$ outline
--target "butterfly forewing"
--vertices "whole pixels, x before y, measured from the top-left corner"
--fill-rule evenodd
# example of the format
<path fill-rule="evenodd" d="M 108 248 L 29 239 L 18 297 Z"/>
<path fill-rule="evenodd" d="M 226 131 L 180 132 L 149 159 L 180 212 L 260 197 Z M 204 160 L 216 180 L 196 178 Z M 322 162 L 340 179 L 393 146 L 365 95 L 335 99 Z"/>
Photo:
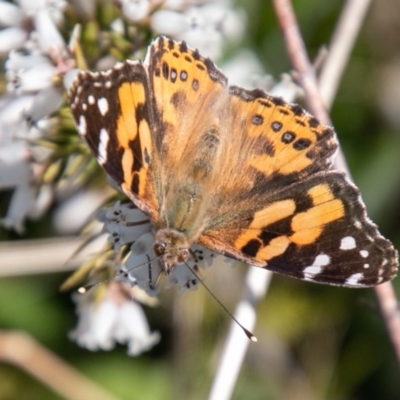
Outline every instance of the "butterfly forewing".
<path fill-rule="evenodd" d="M 72 112 L 80 134 L 88 144 L 92 152 L 100 164 L 119 186 L 124 190 L 140 209 L 156 219 L 158 214 L 158 200 L 150 171 L 153 152 L 153 140 L 151 132 L 151 109 L 146 70 L 140 62 L 128 61 L 117 65 L 112 69 L 106 72 L 94 73 L 87 71 L 81 71 L 70 89 L 69 94 Z"/>

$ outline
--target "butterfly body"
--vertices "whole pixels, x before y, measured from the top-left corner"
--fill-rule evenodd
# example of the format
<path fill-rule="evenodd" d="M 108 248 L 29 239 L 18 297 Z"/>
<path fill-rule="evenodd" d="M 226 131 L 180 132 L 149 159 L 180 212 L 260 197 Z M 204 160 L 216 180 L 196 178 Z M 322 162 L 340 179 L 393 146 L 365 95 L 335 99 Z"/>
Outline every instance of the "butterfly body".
<path fill-rule="evenodd" d="M 343 173 L 331 170 L 333 156 L 338 146 L 334 131 L 323 125 L 297 105 L 289 104 L 258 89 L 250 90 L 228 85 L 227 79 L 210 60 L 202 57 L 183 43 L 160 37 L 150 45 L 145 61 L 126 61 L 103 73 L 81 72 L 69 91 L 71 107 L 80 134 L 85 139 L 98 161 L 139 209 L 148 215 L 154 224 L 155 236 L 154 250 L 165 273 L 170 273 L 176 265 L 184 263 L 190 255 L 190 244 L 197 243 L 217 252 L 257 266 L 309 281 L 353 287 L 371 286 L 393 278 L 398 266 L 397 253 L 390 242 L 381 236 L 376 227 L 368 218 L 358 190 Z"/>

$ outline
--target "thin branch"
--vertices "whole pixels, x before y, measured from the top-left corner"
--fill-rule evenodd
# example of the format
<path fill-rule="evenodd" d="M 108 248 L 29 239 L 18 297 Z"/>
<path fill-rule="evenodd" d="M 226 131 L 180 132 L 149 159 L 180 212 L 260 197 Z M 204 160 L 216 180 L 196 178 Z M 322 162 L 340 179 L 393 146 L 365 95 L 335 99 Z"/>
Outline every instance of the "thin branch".
<path fill-rule="evenodd" d="M 288 53 L 300 84 L 304 91 L 308 109 L 325 124 L 332 125 L 328 114 L 320 99 L 319 91 L 316 82 L 315 70 L 308 58 L 306 49 L 299 28 L 297 24 L 295 15 L 290 1 L 286 0 L 274 0 L 273 2 L 279 23 L 283 33 Z"/>
<path fill-rule="evenodd" d="M 16 241 L 0 242 L 0 277 L 48 273 L 56 273 L 74 270 L 85 262 L 90 255 L 101 251 L 104 240 L 99 239 L 88 244 L 79 254 L 75 254 L 77 249 L 80 249 L 88 240 L 84 237 L 75 238 L 71 237 L 61 237 L 63 238 Z"/>
<path fill-rule="evenodd" d="M 319 77 L 319 93 L 328 111 L 331 107 L 334 99 L 342 76 L 357 37 L 371 2 L 370 0 L 352 0 L 346 2 L 339 20 L 332 37 L 328 53 L 324 61 L 324 66 Z"/>
<path fill-rule="evenodd" d="M 325 124 L 330 124 L 330 120 L 318 90 L 317 82 L 313 68 L 308 58 L 306 51 L 298 26 L 290 0 L 274 0 L 275 7 L 285 39 L 289 55 L 294 66 L 299 76 L 307 100 L 308 106 L 312 113 Z M 387 328 L 396 353 L 397 359 L 400 365 L 400 314 L 398 311 L 396 295 L 391 282 L 387 282 L 374 288 L 380 307 Z M 363 8 L 358 8 L 359 15 L 352 17 L 362 19 L 365 14 Z M 345 163 L 338 163 L 337 161 L 336 166 L 348 172 Z M 342 40 L 348 40 L 347 37 L 342 36 Z M 332 95 L 335 90 L 331 91 Z"/>
<path fill-rule="evenodd" d="M 391 282 L 386 282 L 386 283 L 379 285 L 374 288 L 378 301 L 381 312 L 393 344 L 397 357 L 398 364 L 400 365 L 400 319 L 399 306 L 395 291 L 393 286 Z"/>
<path fill-rule="evenodd" d="M 0 331 L 0 360 L 15 365 L 29 374 L 41 382 L 63 398 L 70 400 L 92 399 L 101 400 L 118 400 L 113 395 L 79 373 L 72 367 L 35 341 L 25 333 Z"/>
<path fill-rule="evenodd" d="M 207 400 L 229 400 L 233 392 L 242 363 L 248 346 L 251 342 L 243 333 L 241 329 L 232 321 L 225 343 L 209 396 Z M 257 267 L 249 267 L 246 278 L 245 286 L 239 302 L 234 313 L 236 319 L 240 321 L 246 328 L 252 331 L 255 325 L 256 319 L 256 307 L 259 301 L 264 298 L 272 275 L 272 273 Z"/>

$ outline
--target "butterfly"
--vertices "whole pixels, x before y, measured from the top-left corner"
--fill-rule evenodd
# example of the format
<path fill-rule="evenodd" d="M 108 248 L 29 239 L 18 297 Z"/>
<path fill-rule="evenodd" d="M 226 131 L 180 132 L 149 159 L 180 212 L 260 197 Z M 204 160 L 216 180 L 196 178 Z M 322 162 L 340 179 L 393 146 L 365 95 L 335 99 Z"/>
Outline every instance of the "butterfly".
<path fill-rule="evenodd" d="M 290 104 L 259 89 L 249 90 L 229 84 L 226 77 L 211 60 L 190 49 L 185 42 L 177 42 L 166 37 L 158 37 L 149 47 L 144 61 L 127 60 L 104 72 L 80 71 L 68 92 L 72 113 L 79 133 L 86 142 L 99 163 L 135 205 L 151 219 L 154 227 L 154 250 L 163 272 L 168 274 L 191 257 L 190 246 L 196 243 L 216 252 L 252 265 L 308 281 L 350 287 L 369 287 L 394 278 L 398 267 L 398 255 L 390 241 L 384 238 L 368 218 L 359 191 L 344 173 L 331 170 L 333 157 L 338 147 L 335 132 L 295 104 Z"/>

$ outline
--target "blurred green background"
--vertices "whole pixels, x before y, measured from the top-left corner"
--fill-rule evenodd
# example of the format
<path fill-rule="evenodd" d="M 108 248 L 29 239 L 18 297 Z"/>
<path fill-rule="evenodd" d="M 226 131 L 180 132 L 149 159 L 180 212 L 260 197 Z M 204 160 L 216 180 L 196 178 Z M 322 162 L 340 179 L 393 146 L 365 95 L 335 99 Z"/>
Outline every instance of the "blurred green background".
<path fill-rule="evenodd" d="M 400 398 L 399 366 L 378 309 L 373 290 L 352 290 L 320 286 L 274 275 L 267 295 L 258 308 L 258 321 L 254 332 L 260 341 L 256 344 L 251 344 L 232 399 L 242 400 L 275 399 L 301 400 L 324 399 L 331 400 L 348 399 L 367 400 Z M 95 353 L 79 348 L 67 338 L 67 332 L 76 325 L 75 309 L 68 293 L 59 293 L 59 287 L 69 274 L 59 274 L 2 278 L 0 282 L 0 328 L 4 330 L 23 330 L 75 368 L 121 399 L 205 399 L 209 390 L 230 319 L 201 288 L 195 293 L 175 296 L 173 290 L 161 293 L 161 307 L 146 310 L 152 329 L 162 332 L 162 340 L 153 350 L 137 358 L 127 357 L 125 348 L 121 346 L 112 351 Z M 354 179 L 360 188 L 372 219 L 379 225 L 381 232 L 400 248 L 400 90 L 400 2 L 396 0 L 377 0 L 372 3 L 341 83 L 331 116 Z M 254 50 L 267 71 L 279 79 L 280 74 L 291 69 L 271 1 L 243 0 L 239 5 L 247 12 L 248 26 L 243 45 Z M 295 0 L 294 5 L 309 54 L 313 58 L 322 46 L 328 44 L 344 3 L 340 1 Z M 0 362 L 0 399 L 59 399 L 57 395 L 16 367 Z M 247 267 L 206 271 L 207 284 L 229 309 L 234 309 Z M 22 239 L 51 237 L 51 213 L 40 221 L 27 223 L 26 235 Z M 0 240 L 21 240 L 15 232 L 0 231 Z M 3 193 L 0 205 L 4 212 L 8 196 Z M 400 291 L 399 282 L 394 280 L 395 288 Z M 227 293 L 225 287 L 234 288 Z"/>

